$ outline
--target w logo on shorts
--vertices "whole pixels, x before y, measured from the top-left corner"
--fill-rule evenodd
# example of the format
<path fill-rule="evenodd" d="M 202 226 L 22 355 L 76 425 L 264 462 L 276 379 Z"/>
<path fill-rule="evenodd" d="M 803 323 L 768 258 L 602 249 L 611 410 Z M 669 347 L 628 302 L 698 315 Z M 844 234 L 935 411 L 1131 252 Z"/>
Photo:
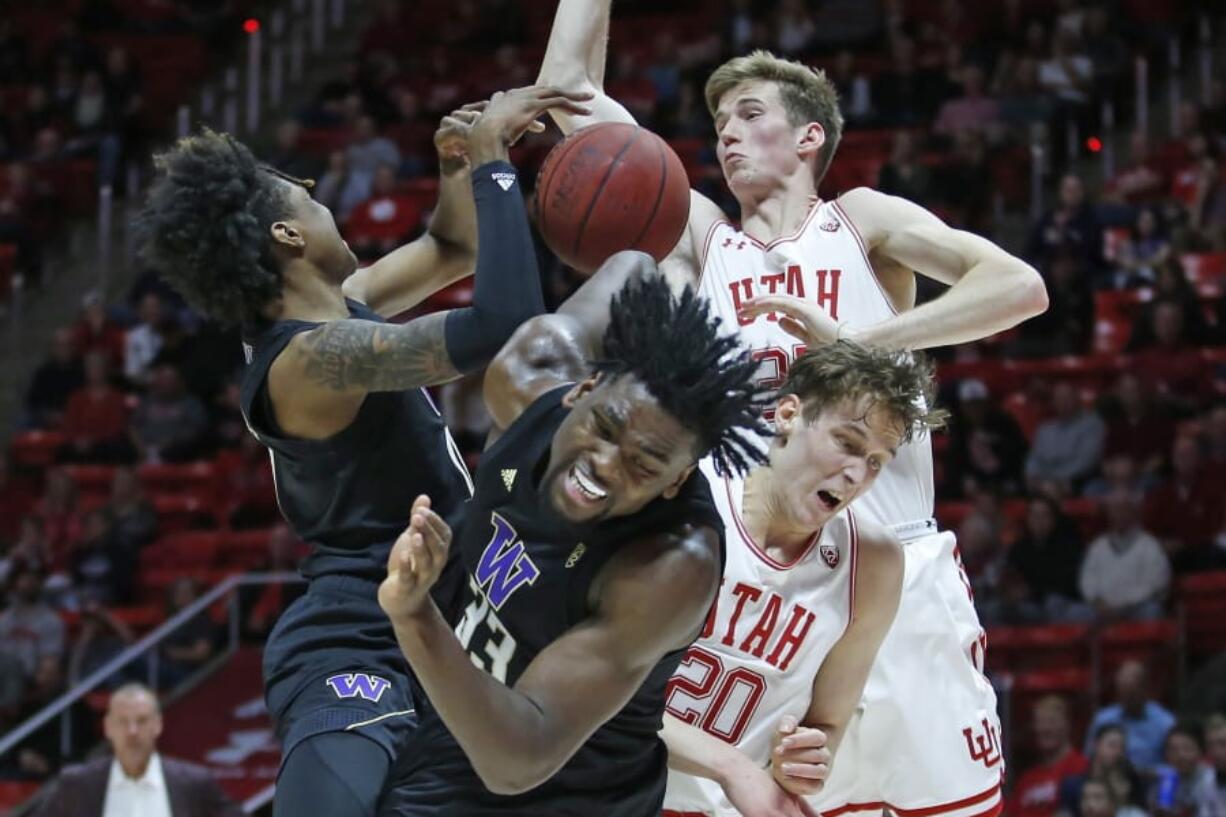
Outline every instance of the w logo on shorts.
<path fill-rule="evenodd" d="M 382 677 L 361 673 L 343 673 L 326 678 L 326 682 L 340 699 L 349 699 L 360 698 L 377 703 L 390 686 L 390 682 Z"/>

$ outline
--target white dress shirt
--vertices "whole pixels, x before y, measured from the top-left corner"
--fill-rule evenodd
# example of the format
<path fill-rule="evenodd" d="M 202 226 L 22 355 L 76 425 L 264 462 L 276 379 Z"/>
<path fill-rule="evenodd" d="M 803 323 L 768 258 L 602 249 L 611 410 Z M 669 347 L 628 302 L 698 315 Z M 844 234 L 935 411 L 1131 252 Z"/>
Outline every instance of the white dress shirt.
<path fill-rule="evenodd" d="M 107 787 L 102 817 L 172 817 L 166 784 L 159 755 L 154 752 L 143 775 L 138 779 L 128 778 L 117 759 L 112 761 Z"/>

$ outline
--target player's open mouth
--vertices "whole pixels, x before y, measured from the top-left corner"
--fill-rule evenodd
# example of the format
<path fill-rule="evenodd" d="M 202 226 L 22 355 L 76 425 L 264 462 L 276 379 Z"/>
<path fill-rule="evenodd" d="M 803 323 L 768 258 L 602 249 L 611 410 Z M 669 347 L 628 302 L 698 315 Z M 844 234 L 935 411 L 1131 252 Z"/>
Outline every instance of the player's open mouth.
<path fill-rule="evenodd" d="M 829 512 L 833 512 L 838 507 L 842 500 L 842 497 L 825 489 L 819 489 L 816 494 L 819 501 L 823 508 Z"/>
<path fill-rule="evenodd" d="M 569 470 L 568 479 L 569 486 L 573 488 L 572 494 L 576 494 L 584 500 L 591 503 L 601 502 L 608 497 L 608 491 L 590 476 L 577 463 Z"/>

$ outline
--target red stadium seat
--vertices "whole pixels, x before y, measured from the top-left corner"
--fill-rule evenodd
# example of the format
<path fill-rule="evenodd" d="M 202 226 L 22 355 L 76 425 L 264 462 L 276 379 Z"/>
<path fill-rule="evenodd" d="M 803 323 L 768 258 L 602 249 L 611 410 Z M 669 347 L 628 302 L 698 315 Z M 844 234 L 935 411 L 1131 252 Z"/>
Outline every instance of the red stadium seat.
<path fill-rule="evenodd" d="M 1019 672 L 1058 670 L 1071 667 L 1089 667 L 1092 645 L 1088 626 L 1079 624 L 1054 624 L 1043 626 L 996 628 L 988 632 L 988 659 L 994 667 Z"/>
<path fill-rule="evenodd" d="M 64 470 L 73 478 L 80 493 L 100 493 L 109 495 L 115 470 L 114 466 L 104 465 L 82 465 L 65 465 Z"/>
<path fill-rule="evenodd" d="M 165 534 L 174 533 L 194 528 L 198 529 L 208 527 L 214 523 L 212 495 L 196 494 L 153 494 L 152 500 L 159 522 L 159 531 Z"/>
<path fill-rule="evenodd" d="M 143 464 L 138 469 L 138 476 L 146 491 L 155 494 L 168 494 L 178 492 L 212 492 L 217 467 L 210 461 L 197 461 L 193 462 L 172 464 Z"/>
<path fill-rule="evenodd" d="M 142 569 L 181 568 L 185 570 L 194 570 L 214 566 L 222 546 L 222 541 L 225 534 L 219 531 L 184 531 L 162 538 L 148 546 L 142 551 L 140 559 Z"/>
<path fill-rule="evenodd" d="M 1226 280 L 1226 253 L 1193 253 L 1181 255 L 1180 259 L 1187 278 L 1195 285 L 1206 283 L 1216 283 L 1220 284 Z"/>
<path fill-rule="evenodd" d="M 1226 650 L 1226 571 L 1216 571 L 1186 576 L 1178 581 L 1176 598 L 1185 622 L 1188 652 L 1194 655 L 1202 656 Z"/>
<path fill-rule="evenodd" d="M 128 625 L 139 635 L 152 629 L 163 621 L 165 617 L 164 611 L 160 605 L 148 604 L 150 605 L 142 605 L 110 608 L 109 612 L 118 620 Z"/>
<path fill-rule="evenodd" d="M 16 244 L 0 244 L 0 302 L 7 300 L 11 294 L 13 276 L 15 272 L 16 256 Z"/>
<path fill-rule="evenodd" d="M 0 813 L 8 813 L 10 809 L 26 803 L 39 789 L 44 784 L 35 781 L 2 780 L 0 784 Z"/>
<path fill-rule="evenodd" d="M 220 556 L 220 566 L 229 568 L 231 567 L 243 570 L 256 570 L 265 568 L 269 558 L 269 549 L 268 545 L 271 534 L 270 529 L 255 529 L 251 530 L 231 532 L 223 541 Z"/>
<path fill-rule="evenodd" d="M 935 510 L 935 515 L 942 530 L 955 530 L 971 512 L 974 506 L 969 502 L 946 501 L 937 503 Z"/>
<path fill-rule="evenodd" d="M 1142 660 L 1149 669 L 1155 696 L 1160 699 L 1166 698 L 1175 679 L 1175 671 L 1181 658 L 1180 632 L 1178 622 L 1174 620 L 1120 622 L 1108 627 L 1100 633 L 1100 688 L 1109 688 L 1109 683 L 1117 668 L 1127 660 Z"/>
<path fill-rule="evenodd" d="M 44 469 L 54 462 L 56 450 L 66 441 L 64 435 L 57 431 L 32 430 L 15 435 L 11 443 L 11 455 L 15 465 L 29 468 Z"/>

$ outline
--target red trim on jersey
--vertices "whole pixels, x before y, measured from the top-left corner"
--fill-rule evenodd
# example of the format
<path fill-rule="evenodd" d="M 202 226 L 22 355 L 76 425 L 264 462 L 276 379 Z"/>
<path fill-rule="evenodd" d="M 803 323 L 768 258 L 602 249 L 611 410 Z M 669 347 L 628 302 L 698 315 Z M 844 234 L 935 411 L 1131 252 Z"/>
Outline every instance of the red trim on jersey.
<path fill-rule="evenodd" d="M 707 233 L 702 246 L 698 267 L 698 278 L 695 287 L 699 287 L 705 274 L 705 267 L 706 261 L 709 256 L 709 248 L 717 229 L 722 225 L 732 226 L 735 231 L 735 226 L 729 221 L 725 219 L 716 219 L 708 229 Z"/>
<path fill-rule="evenodd" d="M 841 215 L 844 221 L 848 226 L 861 252 L 871 277 L 889 310 L 894 316 L 899 314 L 891 298 L 882 285 L 874 270 L 867 251 L 866 246 L 858 229 L 852 220 L 838 202 L 837 200 L 831 203 Z"/>
<path fill-rule="evenodd" d="M 885 802 L 855 803 L 849 804 L 833 809 L 823 809 L 821 813 L 825 817 L 834 817 L 851 812 L 870 811 L 878 811 L 887 808 L 899 817 L 932 817 L 976 805 L 988 800 L 995 796 L 998 800 L 990 808 L 972 817 L 997 817 L 1003 809 L 1004 802 L 1001 796 L 1001 783 L 997 782 L 993 787 L 979 794 L 948 803 L 916 809 L 902 809 Z"/>
<path fill-rule="evenodd" d="M 850 551 L 849 600 L 849 613 L 847 626 L 850 627 L 855 615 L 855 600 L 859 547 L 859 538 L 858 527 L 850 507 L 846 508 L 850 531 Z"/>
<path fill-rule="evenodd" d="M 794 567 L 806 558 L 812 551 L 821 536 L 821 529 L 814 534 L 805 548 L 792 562 L 785 564 L 778 561 L 769 556 L 759 545 L 748 532 L 740 517 L 740 509 L 731 492 L 731 486 L 727 475 L 725 473 L 724 478 L 729 508 L 735 525 L 743 540 L 757 557 L 771 567 L 777 570 L 785 571 Z"/>
<path fill-rule="evenodd" d="M 824 202 L 821 198 L 817 197 L 799 228 L 790 236 L 774 239 L 765 244 L 742 230 L 741 232 L 751 243 L 764 250 L 769 250 L 780 244 L 792 242 L 801 238 L 816 214 Z"/>

